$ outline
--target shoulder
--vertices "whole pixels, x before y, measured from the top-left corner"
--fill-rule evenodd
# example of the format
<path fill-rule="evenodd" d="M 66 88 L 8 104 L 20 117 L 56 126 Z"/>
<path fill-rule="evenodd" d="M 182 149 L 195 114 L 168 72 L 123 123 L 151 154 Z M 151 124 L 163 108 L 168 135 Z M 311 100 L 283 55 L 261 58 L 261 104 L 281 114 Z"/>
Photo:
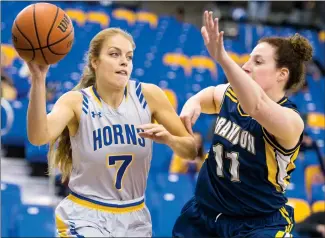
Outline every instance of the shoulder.
<path fill-rule="evenodd" d="M 292 110 L 299 114 L 301 113 L 299 112 L 297 107 L 296 104 L 291 101 L 290 100 L 290 99 L 286 97 L 279 102 L 279 103 L 281 106 Z"/>
<path fill-rule="evenodd" d="M 67 92 L 60 97 L 60 100 L 63 100 L 69 102 L 76 102 L 82 100 L 83 96 L 82 96 L 83 94 L 79 91 L 71 91 Z"/>
<path fill-rule="evenodd" d="M 163 91 L 160 87 L 154 84 L 148 83 L 141 83 L 142 87 L 142 91 L 147 100 L 157 100 L 162 98 L 163 97 L 167 97 Z"/>
<path fill-rule="evenodd" d="M 230 87 L 231 87 L 229 83 L 225 83 L 227 84 L 220 84 L 216 86 L 215 87 L 216 90 L 224 91 L 224 92 Z"/>
<path fill-rule="evenodd" d="M 147 91 L 149 93 L 152 91 L 156 92 L 158 91 L 162 91 L 162 89 L 158 86 L 154 84 L 150 83 L 142 83 L 141 82 L 142 88 L 143 91 Z"/>
<path fill-rule="evenodd" d="M 65 93 L 64 93 L 58 100 L 56 104 L 61 105 L 65 105 L 70 107 L 73 108 L 81 103 L 82 103 L 83 98 L 83 94 L 79 91 L 70 91 Z"/>
<path fill-rule="evenodd" d="M 286 97 L 279 102 L 278 102 L 287 113 L 291 115 L 292 119 L 297 120 L 298 124 L 299 122 L 300 127 L 304 125 L 304 123 L 301 115 L 297 108 L 296 104 L 291 101 Z M 303 126 L 302 128 L 304 128 Z"/>
<path fill-rule="evenodd" d="M 214 96 L 219 98 L 222 99 L 222 98 L 227 90 L 228 90 L 229 87 L 230 89 L 230 84 L 228 83 L 226 84 L 222 84 L 215 86 L 214 92 Z"/>
<path fill-rule="evenodd" d="M 142 91 L 145 98 L 148 103 L 150 109 L 153 114 L 158 111 L 163 111 L 163 110 L 172 108 L 172 106 L 168 99 L 168 98 L 164 91 L 158 86 L 154 84 L 146 83 L 141 83 L 142 85 Z"/>
<path fill-rule="evenodd" d="M 216 107 L 217 112 L 219 112 L 223 103 L 225 95 L 227 91 L 230 87 L 230 84 L 228 83 L 226 84 L 222 84 L 215 86 L 213 96 L 214 103 Z"/>

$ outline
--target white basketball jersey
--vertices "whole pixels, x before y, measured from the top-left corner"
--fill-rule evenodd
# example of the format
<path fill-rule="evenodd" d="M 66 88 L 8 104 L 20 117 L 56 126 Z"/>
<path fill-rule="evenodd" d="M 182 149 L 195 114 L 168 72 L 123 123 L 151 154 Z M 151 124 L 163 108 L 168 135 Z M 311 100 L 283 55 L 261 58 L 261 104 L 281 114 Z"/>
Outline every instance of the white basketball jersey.
<path fill-rule="evenodd" d="M 70 136 L 72 149 L 73 168 L 69 183 L 69 187 L 73 192 L 91 199 L 102 201 L 112 201 L 114 200 L 123 201 L 136 199 L 144 196 L 148 174 L 150 166 L 152 153 L 152 140 L 141 138 L 137 133 L 141 130 L 136 127 L 143 124 L 151 123 L 151 113 L 142 92 L 141 83 L 130 80 L 126 88 L 123 101 L 117 109 L 114 109 L 101 100 L 94 86 L 82 90 L 83 100 L 82 111 L 78 130 L 75 136 Z"/>

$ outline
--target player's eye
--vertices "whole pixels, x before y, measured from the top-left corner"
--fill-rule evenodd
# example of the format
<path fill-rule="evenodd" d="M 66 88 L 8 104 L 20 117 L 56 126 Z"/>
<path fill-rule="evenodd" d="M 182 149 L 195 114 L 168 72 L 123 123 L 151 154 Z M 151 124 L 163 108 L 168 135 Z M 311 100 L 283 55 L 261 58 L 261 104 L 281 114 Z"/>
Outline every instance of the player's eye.
<path fill-rule="evenodd" d="M 128 61 L 129 60 L 132 60 L 133 58 L 133 56 L 127 56 Z"/>
<path fill-rule="evenodd" d="M 115 52 L 111 53 L 109 55 L 114 57 L 118 57 L 119 54 Z"/>

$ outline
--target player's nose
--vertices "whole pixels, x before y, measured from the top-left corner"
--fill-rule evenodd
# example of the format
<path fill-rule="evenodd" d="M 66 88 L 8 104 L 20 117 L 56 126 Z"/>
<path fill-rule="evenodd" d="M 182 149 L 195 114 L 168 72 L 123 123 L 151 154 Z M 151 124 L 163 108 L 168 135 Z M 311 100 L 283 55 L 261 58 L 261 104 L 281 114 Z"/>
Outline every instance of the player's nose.
<path fill-rule="evenodd" d="M 242 67 L 243 70 L 248 74 L 252 73 L 251 72 L 251 70 L 248 63 L 245 63 Z"/>
<path fill-rule="evenodd" d="M 119 62 L 121 66 L 125 66 L 124 67 L 128 66 L 128 62 L 126 57 L 120 57 L 120 62 Z"/>

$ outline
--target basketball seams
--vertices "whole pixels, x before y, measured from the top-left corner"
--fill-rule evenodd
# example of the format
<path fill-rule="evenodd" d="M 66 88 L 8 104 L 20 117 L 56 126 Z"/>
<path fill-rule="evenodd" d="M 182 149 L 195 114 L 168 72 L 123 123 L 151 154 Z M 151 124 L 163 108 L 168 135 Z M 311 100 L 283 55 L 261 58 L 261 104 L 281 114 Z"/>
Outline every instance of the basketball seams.
<path fill-rule="evenodd" d="M 51 46 L 53 46 L 57 44 L 58 43 L 59 43 L 64 40 L 71 35 L 72 32 L 73 34 L 73 30 L 71 30 L 66 36 L 59 40 L 49 45 L 38 48 L 34 48 L 34 50 L 37 50 L 49 48 Z M 30 51 L 33 49 L 19 48 L 15 48 L 18 50 L 26 51 Z M 65 54 L 67 54 L 66 52 Z"/>
<path fill-rule="evenodd" d="M 64 53 L 57 53 L 50 49 L 52 48 L 49 47 L 56 45 L 58 43 L 59 43 L 67 38 L 71 35 L 72 32 L 73 34 L 73 29 L 68 33 L 70 34 L 68 34 L 64 37 L 58 41 L 50 45 L 48 45 L 48 48 L 51 53 L 57 55 L 64 55 L 68 53 L 70 52 Z"/>
<path fill-rule="evenodd" d="M 36 3 L 30 5 L 22 10 L 15 18 L 12 29 L 12 38 L 15 49 L 22 58 L 27 62 L 36 62 L 41 65 L 46 64 L 50 65 L 60 61 L 62 59 L 70 52 L 74 39 L 74 30 L 69 17 L 60 7 L 49 3 Z"/>
<path fill-rule="evenodd" d="M 52 24 L 50 28 L 49 32 L 47 36 L 47 39 L 46 44 L 50 51 L 52 50 L 50 50 L 49 41 L 50 35 L 52 31 L 53 28 L 58 16 L 59 11 L 59 7 L 56 6 L 57 10 L 56 8 L 56 14 Z M 42 48 L 41 45 L 40 48 Z"/>
<path fill-rule="evenodd" d="M 23 37 L 27 40 L 30 45 L 31 45 L 32 49 L 28 49 L 31 50 L 33 51 L 33 56 L 31 60 L 29 62 L 33 61 L 35 57 L 35 50 L 32 43 L 24 34 L 20 29 L 16 21 L 15 20 L 15 25 L 17 29 Z M 18 49 L 19 50 L 17 47 L 16 50 Z"/>
<path fill-rule="evenodd" d="M 33 17 L 34 25 L 36 33 L 37 40 L 39 44 L 40 50 L 46 64 L 49 64 L 46 59 L 43 51 L 41 47 L 40 41 L 37 28 L 36 19 L 36 4 L 34 4 L 33 7 Z"/>

